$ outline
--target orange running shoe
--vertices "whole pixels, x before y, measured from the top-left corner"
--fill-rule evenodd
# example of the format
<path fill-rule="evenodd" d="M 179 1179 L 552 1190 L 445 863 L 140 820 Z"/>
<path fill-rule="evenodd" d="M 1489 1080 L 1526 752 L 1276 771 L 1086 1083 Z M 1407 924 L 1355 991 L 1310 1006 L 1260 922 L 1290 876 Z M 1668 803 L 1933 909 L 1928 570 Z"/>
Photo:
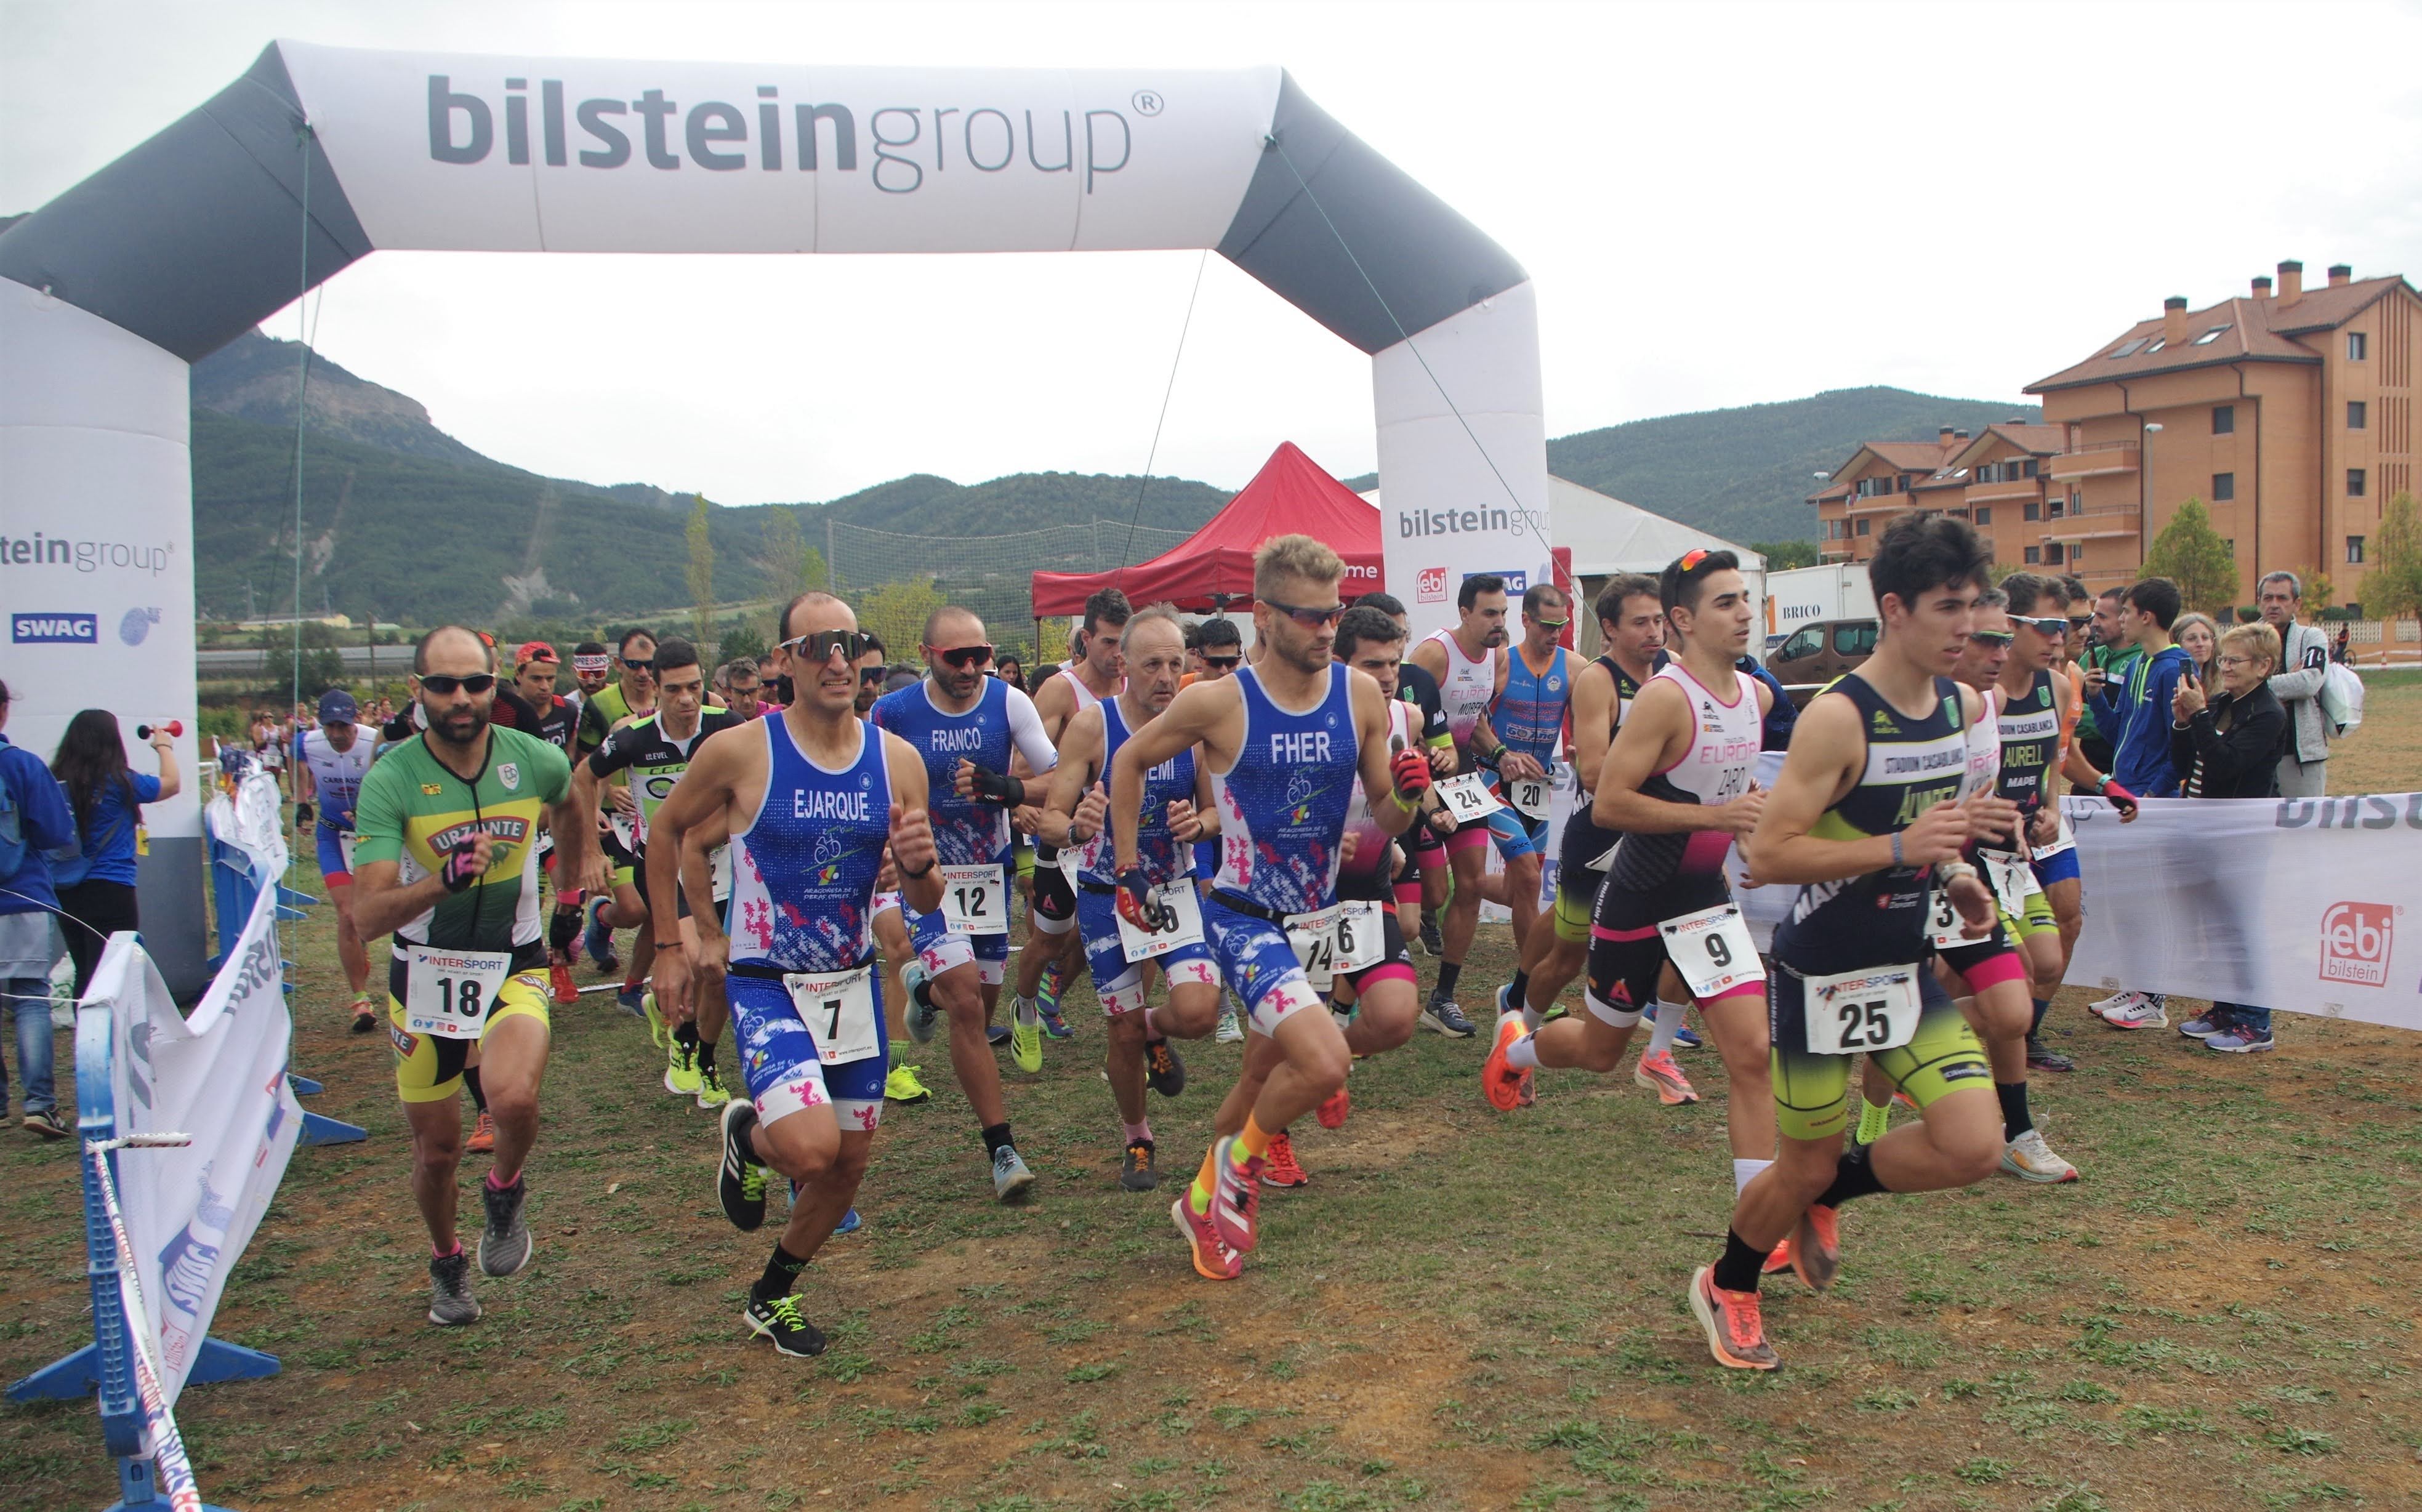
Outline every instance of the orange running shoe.
<path fill-rule="evenodd" d="M 568 961 L 559 960 L 550 963 L 550 980 L 553 1000 L 558 1005 L 572 1005 L 577 1003 L 578 990 Z"/>
<path fill-rule="evenodd" d="M 1816 1292 L 1829 1289 L 1840 1267 L 1837 1209 L 1813 1205 L 1807 1208 L 1790 1242 L 1792 1267 L 1803 1283 Z"/>
<path fill-rule="evenodd" d="M 1208 1215 L 1198 1215 L 1191 1210 L 1190 1189 L 1177 1197 L 1171 1210 L 1173 1221 L 1189 1245 L 1194 1268 L 1204 1279 L 1219 1281 L 1235 1279 L 1242 1269 L 1243 1257 L 1226 1245 Z"/>
<path fill-rule="evenodd" d="M 1791 1268 L 1792 1243 L 1790 1237 L 1786 1236 L 1769 1253 L 1762 1267 L 1762 1274 L 1770 1275 L 1779 1274 Z"/>
<path fill-rule="evenodd" d="M 1529 1068 L 1518 1070 L 1508 1065 L 1507 1055 L 1509 1049 L 1525 1032 L 1523 1022 L 1518 1015 L 1501 1016 L 1497 1025 L 1495 1039 L 1483 1070 L 1484 1093 L 1489 1104 L 1500 1110 L 1512 1111 L 1523 1105 L 1523 1083 L 1529 1079 Z"/>
<path fill-rule="evenodd" d="M 1333 1130 L 1341 1127 L 1349 1116 L 1351 1104 L 1349 1088 L 1342 1082 L 1338 1090 L 1319 1105 L 1315 1117 L 1321 1127 Z"/>
<path fill-rule="evenodd" d="M 1271 1138 L 1260 1175 L 1261 1184 L 1279 1189 L 1295 1189 L 1308 1185 L 1309 1178 L 1293 1155 L 1290 1136 L 1282 1129 Z"/>
<path fill-rule="evenodd" d="M 1689 1299 L 1692 1313 L 1702 1326 L 1714 1360 L 1727 1368 L 1769 1371 L 1777 1369 L 1782 1362 L 1764 1338 L 1758 1293 L 1727 1291 L 1714 1285 L 1711 1267 L 1701 1267 L 1692 1276 Z"/>
<path fill-rule="evenodd" d="M 1698 1099 L 1694 1089 L 1669 1051 L 1659 1051 L 1654 1054 L 1643 1054 L 1636 1064 L 1633 1079 L 1638 1085 L 1655 1091 L 1664 1106 L 1693 1105 Z"/>
<path fill-rule="evenodd" d="M 495 1148 L 495 1129 L 492 1115 L 483 1110 L 479 1112 L 474 1130 L 465 1142 L 464 1148 L 469 1153 L 492 1153 Z"/>

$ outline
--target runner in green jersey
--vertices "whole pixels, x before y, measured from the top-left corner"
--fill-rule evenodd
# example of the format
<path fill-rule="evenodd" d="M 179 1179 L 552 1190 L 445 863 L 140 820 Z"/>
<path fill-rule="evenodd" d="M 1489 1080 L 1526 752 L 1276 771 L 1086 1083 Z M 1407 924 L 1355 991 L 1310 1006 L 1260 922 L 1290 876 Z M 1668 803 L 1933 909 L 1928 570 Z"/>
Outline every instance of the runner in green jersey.
<path fill-rule="evenodd" d="M 355 919 L 365 940 L 393 933 L 388 1011 L 400 1094 L 415 1141 L 414 1194 L 432 1241 L 431 1322 L 464 1325 L 480 1315 L 456 1230 L 456 1173 L 463 1143 L 459 1093 L 465 1060 L 476 1044 L 496 1132 L 494 1163 L 481 1189 L 486 1219 L 480 1245 L 480 1268 L 492 1277 L 515 1274 L 532 1256 L 522 1168 L 537 1134 L 537 1095 L 548 1051 L 548 1011 L 536 841 L 543 817 L 559 836 L 583 818 L 570 802 L 570 766 L 562 751 L 540 738 L 489 724 L 496 684 L 485 648 L 471 631 L 446 625 L 424 636 L 415 652 L 415 695 L 428 728 L 387 752 L 365 777 L 356 804 Z"/>

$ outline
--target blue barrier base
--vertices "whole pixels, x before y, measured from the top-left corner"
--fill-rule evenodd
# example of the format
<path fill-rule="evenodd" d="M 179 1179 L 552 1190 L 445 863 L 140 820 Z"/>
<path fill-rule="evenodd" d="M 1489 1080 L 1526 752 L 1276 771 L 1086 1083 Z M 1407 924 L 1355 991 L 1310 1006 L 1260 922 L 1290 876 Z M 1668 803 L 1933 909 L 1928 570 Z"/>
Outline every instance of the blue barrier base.
<path fill-rule="evenodd" d="M 313 1146 L 363 1142 L 367 1140 L 367 1128 L 306 1110 L 303 1126 L 297 1143 Z"/>
<path fill-rule="evenodd" d="M 323 1085 L 316 1080 L 290 1071 L 288 1079 L 291 1086 L 298 1096 L 316 1095 L 324 1091 Z"/>
<path fill-rule="evenodd" d="M 121 1498 L 104 1512 L 151 1512 L 171 1506 L 169 1501 L 160 1495 L 155 1464 L 149 1457 L 125 1457 L 118 1460 Z M 201 1505 L 200 1512 L 231 1512 L 228 1508 L 206 1503 Z"/>
<path fill-rule="evenodd" d="M 7 1395 L 11 1402 L 87 1399 L 99 1389 L 101 1377 L 97 1347 L 88 1344 L 8 1386 Z M 277 1375 L 282 1367 L 276 1356 L 228 1343 L 214 1336 L 205 1336 L 186 1381 L 189 1386 Z"/>

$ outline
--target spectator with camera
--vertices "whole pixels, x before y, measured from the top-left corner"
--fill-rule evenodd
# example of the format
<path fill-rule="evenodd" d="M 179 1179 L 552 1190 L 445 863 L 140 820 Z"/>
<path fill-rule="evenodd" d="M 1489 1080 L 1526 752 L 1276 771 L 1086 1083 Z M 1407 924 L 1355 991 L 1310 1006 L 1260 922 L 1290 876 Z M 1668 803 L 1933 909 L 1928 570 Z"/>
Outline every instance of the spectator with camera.
<path fill-rule="evenodd" d="M 2191 658 L 2170 638 L 2182 606 L 2180 590 L 2172 579 L 2152 576 L 2127 589 L 2115 613 L 2106 615 L 2107 596 L 2096 613 L 2098 630 L 2108 621 L 2112 630 L 2105 637 L 2135 649 L 2134 662 L 2089 669 L 2084 676 L 2089 708 L 2114 750 L 2106 786 L 2131 795 L 2164 797 L 2178 795 L 2178 780 L 2169 742 L 2168 718 L 2176 687 L 2193 677 Z M 2125 991 L 2088 1006 L 2114 1028 L 2127 1030 L 2164 1027 L 2168 1022 L 2162 994 Z"/>
<path fill-rule="evenodd" d="M 2279 658 L 2278 637 L 2268 622 L 2234 626 L 2221 637 L 2216 691 L 2194 680 L 2180 680 L 2173 689 L 2170 732 L 2173 761 L 2181 777 L 2181 795 L 2191 798 L 2265 798 L 2278 795 L 2280 775 L 2293 757 L 2283 760 L 2280 751 L 2288 737 L 2288 716 L 2273 689 Z M 2208 1015 L 2179 1025 L 2179 1032 L 2215 1051 L 2242 1054 L 2274 1047 L 2270 1009 L 2216 1001 Z M 2215 889 L 2224 927 L 2259 934 L 2258 890 Z M 2241 920 L 2230 917 L 2241 906 L 2249 916 Z"/>
<path fill-rule="evenodd" d="M 2318 797 L 2327 794 L 2330 722 L 2320 699 L 2331 657 L 2331 639 L 2320 628 L 2301 623 L 2302 584 L 2295 573 L 2273 570 L 2257 583 L 2257 601 L 2262 620 L 2280 642 L 2269 688 L 2284 709 L 2289 726 L 2277 774 L 2277 795 L 2284 797 Z"/>

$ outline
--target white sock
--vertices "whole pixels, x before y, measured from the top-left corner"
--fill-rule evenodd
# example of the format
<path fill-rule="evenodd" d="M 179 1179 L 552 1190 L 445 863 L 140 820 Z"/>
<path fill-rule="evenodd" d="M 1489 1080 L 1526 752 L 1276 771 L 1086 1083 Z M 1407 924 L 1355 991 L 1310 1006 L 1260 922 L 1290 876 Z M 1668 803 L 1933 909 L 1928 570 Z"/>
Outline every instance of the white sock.
<path fill-rule="evenodd" d="M 1536 1068 L 1539 1063 L 1534 1035 L 1527 1033 L 1508 1047 L 1506 1056 L 1508 1065 L 1517 1069 Z"/>
<path fill-rule="evenodd" d="M 1659 999 L 1653 1004 L 1653 1031 L 1645 1054 L 1654 1055 L 1670 1051 L 1679 1029 L 1683 1026 L 1686 1005 Z"/>
<path fill-rule="evenodd" d="M 1756 1174 L 1773 1163 L 1768 1159 L 1745 1159 L 1737 1158 L 1732 1162 L 1736 1187 L 1737 1197 Z"/>
<path fill-rule="evenodd" d="M 1348 1030 L 1353 1022 L 1354 1011 L 1350 1008 L 1332 1007 L 1330 1011 L 1332 1021 L 1342 1032 Z"/>
<path fill-rule="evenodd" d="M 1156 1021 L 1157 1006 L 1143 1009 L 1143 1021 L 1147 1038 L 1161 1038 L 1166 1037 L 1159 1029 Z"/>
<path fill-rule="evenodd" d="M 1526 1000 L 1521 1011 L 1526 1032 L 1534 1033 L 1543 1026 L 1543 1016 L 1539 1010 L 1531 1007 Z"/>

